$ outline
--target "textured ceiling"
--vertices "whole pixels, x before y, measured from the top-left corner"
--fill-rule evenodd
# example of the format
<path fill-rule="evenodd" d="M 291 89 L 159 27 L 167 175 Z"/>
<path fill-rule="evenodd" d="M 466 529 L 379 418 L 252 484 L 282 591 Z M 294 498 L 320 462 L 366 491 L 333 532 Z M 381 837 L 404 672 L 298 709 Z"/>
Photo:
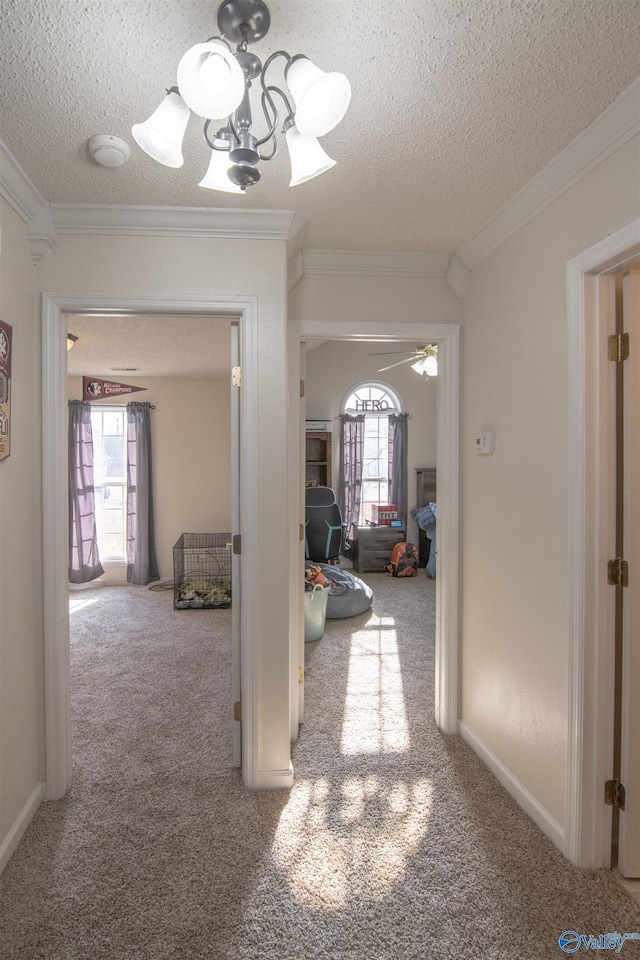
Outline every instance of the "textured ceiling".
<path fill-rule="evenodd" d="M 321 141 L 338 165 L 319 178 L 289 189 L 289 164 L 284 145 L 274 161 L 262 164 L 264 178 L 243 197 L 207 191 L 196 185 L 206 169 L 208 151 L 201 138 L 201 121 L 192 116 L 185 141 L 185 166 L 175 171 L 157 164 L 140 151 L 130 135 L 131 124 L 146 119 L 175 80 L 176 66 L 184 50 L 216 33 L 217 2 L 139 0 L 0 0 L 0 135 L 45 198 L 57 203 L 126 204 L 296 210 L 309 224 L 303 245 L 309 248 L 399 251 L 451 251 L 459 248 L 532 177 L 597 116 L 639 74 L 640 4 L 637 0 L 365 0 L 269 0 L 272 24 L 269 35 L 252 49 L 263 59 L 277 49 L 306 54 L 324 68 L 344 71 L 350 78 L 354 96 L 343 123 Z M 85 144 L 97 132 L 125 137 L 133 147 L 130 161 L 120 169 L 101 168 L 90 158 Z"/>
<path fill-rule="evenodd" d="M 67 355 L 67 373 L 72 376 L 95 376 L 135 384 L 136 378 L 157 377 L 230 377 L 230 319 L 214 317 L 136 316 L 89 316 L 71 315 L 68 319 L 68 331 L 79 338 Z"/>
<path fill-rule="evenodd" d="M 126 383 L 135 383 L 137 379 L 152 377 L 204 377 L 229 378 L 231 365 L 230 317 L 108 315 L 92 316 L 73 314 L 68 316 L 67 331 L 78 338 L 72 349 L 67 352 L 67 371 L 70 376 L 94 376 Z M 321 345 L 323 341 L 310 341 L 308 350 Z"/>
<path fill-rule="evenodd" d="M 192 115 L 185 139 L 185 165 L 176 171 L 157 164 L 136 147 L 130 126 L 147 118 L 175 80 L 177 63 L 187 48 L 217 33 L 216 0 L 0 0 L 0 136 L 49 202 L 295 210 L 307 223 L 305 248 L 402 252 L 455 251 L 640 75 L 640 0 L 268 0 L 272 29 L 253 49 L 263 60 L 277 49 L 306 54 L 324 69 L 344 71 L 351 80 L 353 97 L 345 119 L 321 143 L 338 165 L 319 178 L 291 189 L 288 155 L 283 143 L 275 160 L 262 164 L 263 179 L 243 197 L 204 190 L 196 185 L 206 170 L 209 151 L 202 139 L 202 121 Z M 144 376 L 216 376 L 229 375 L 228 321 L 203 318 L 72 318 L 68 328 L 81 338 L 68 356 L 69 373 L 102 376 L 128 382 Z M 114 134 L 131 143 L 131 160 L 119 169 L 102 168 L 90 158 L 86 142 L 96 133 Z M 276 64 L 274 82 L 282 82 L 281 68 Z"/>

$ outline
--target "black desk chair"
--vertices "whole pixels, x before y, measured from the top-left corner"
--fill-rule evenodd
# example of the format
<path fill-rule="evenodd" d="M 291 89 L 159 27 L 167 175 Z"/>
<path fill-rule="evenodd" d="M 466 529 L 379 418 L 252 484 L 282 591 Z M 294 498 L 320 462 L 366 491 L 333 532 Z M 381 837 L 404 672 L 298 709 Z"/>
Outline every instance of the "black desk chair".
<path fill-rule="evenodd" d="M 306 487 L 305 500 L 305 558 L 313 562 L 322 562 L 326 563 L 337 562 L 342 547 L 343 527 L 340 506 L 336 503 L 333 490 L 327 486 Z"/>

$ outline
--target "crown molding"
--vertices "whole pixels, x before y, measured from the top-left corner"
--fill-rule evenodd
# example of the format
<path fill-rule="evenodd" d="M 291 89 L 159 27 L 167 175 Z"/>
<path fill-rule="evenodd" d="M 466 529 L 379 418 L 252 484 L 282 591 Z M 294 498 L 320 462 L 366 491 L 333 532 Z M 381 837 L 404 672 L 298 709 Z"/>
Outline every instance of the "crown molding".
<path fill-rule="evenodd" d="M 456 298 L 460 301 L 464 301 L 469 285 L 471 272 L 454 253 L 450 258 L 445 277 L 447 285 Z"/>
<path fill-rule="evenodd" d="M 297 233 L 301 226 L 293 211 L 252 210 L 142 206 L 134 205 L 107 205 L 51 204 L 53 222 L 58 233 L 66 235 L 119 235 L 172 237 L 279 240 L 288 242 L 293 232 Z"/>
<path fill-rule="evenodd" d="M 0 194 L 10 205 L 26 224 L 36 216 L 45 203 L 44 199 L 5 144 L 0 139 Z"/>
<path fill-rule="evenodd" d="M 293 289 L 302 278 L 303 274 L 302 259 L 302 253 L 299 249 L 288 259 L 287 266 L 287 288 L 289 292 Z"/>
<path fill-rule="evenodd" d="M 354 251 L 309 249 L 302 251 L 302 274 L 332 274 L 427 277 L 444 278 L 449 264 L 450 253 L 407 253 L 368 251 Z"/>
<path fill-rule="evenodd" d="M 52 218 L 49 204 L 43 203 L 37 213 L 27 224 L 26 234 L 30 249 L 32 262 L 36 265 L 45 258 L 54 248 L 57 241 L 57 236 Z"/>
<path fill-rule="evenodd" d="M 459 256 L 468 267 L 472 267 L 510 236 L 563 194 L 640 132 L 640 78 L 634 82 L 539 173 L 532 179 L 460 249 Z"/>

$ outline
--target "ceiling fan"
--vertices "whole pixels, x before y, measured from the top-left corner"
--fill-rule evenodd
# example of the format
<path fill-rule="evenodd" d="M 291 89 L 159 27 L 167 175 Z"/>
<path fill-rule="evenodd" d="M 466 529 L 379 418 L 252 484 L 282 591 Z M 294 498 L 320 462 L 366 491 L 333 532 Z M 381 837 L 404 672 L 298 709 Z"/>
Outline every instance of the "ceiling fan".
<path fill-rule="evenodd" d="M 387 356 L 397 354 L 405 354 L 405 358 L 401 360 L 379 369 L 378 372 L 384 372 L 398 366 L 406 363 L 410 363 L 412 368 L 418 373 L 430 377 L 437 376 L 437 344 L 425 344 L 421 346 L 417 344 L 415 350 L 410 351 L 408 355 L 406 350 L 400 351 L 392 351 L 368 354 L 371 356 Z"/>

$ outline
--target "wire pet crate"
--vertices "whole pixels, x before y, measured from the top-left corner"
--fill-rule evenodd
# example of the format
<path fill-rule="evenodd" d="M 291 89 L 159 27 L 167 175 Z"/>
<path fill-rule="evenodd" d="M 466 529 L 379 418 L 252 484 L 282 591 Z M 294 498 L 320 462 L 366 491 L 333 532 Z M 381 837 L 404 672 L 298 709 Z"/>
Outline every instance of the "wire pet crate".
<path fill-rule="evenodd" d="M 231 533 L 198 534 L 183 533 L 173 547 L 174 579 L 174 609 L 222 608 L 231 606 Z"/>

